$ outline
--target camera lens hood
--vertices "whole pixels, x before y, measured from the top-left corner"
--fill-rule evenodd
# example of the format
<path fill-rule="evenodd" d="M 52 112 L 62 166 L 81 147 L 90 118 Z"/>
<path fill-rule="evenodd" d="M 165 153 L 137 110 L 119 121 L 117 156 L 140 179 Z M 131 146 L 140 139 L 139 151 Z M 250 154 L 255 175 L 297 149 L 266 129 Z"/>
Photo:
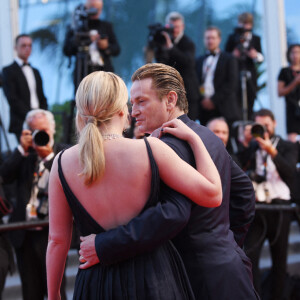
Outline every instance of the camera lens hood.
<path fill-rule="evenodd" d="M 49 135 L 43 130 L 35 130 L 32 135 L 33 140 L 36 145 L 39 146 L 44 146 L 48 144 L 50 139 Z"/>
<path fill-rule="evenodd" d="M 251 131 L 252 136 L 255 137 L 259 137 L 264 138 L 264 133 L 266 132 L 266 128 L 262 125 L 258 123 L 254 123 L 252 126 Z"/>

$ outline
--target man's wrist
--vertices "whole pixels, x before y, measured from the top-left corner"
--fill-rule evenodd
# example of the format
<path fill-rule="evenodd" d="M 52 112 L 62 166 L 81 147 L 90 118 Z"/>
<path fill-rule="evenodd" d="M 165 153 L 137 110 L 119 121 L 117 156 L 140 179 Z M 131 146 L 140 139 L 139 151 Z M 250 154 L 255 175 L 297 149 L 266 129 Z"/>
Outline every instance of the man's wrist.
<path fill-rule="evenodd" d="M 277 149 L 273 146 L 272 145 L 269 149 L 268 153 L 270 154 L 273 159 L 277 154 L 278 153 Z"/>

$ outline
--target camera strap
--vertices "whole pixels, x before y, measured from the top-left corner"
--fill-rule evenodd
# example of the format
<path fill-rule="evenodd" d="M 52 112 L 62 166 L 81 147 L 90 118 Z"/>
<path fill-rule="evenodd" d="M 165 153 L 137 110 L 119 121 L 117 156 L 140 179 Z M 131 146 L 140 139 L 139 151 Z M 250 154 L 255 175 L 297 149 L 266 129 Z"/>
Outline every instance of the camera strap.
<path fill-rule="evenodd" d="M 259 150 L 259 151 L 261 158 L 259 162 L 257 162 L 258 165 L 262 165 L 261 166 L 263 170 L 263 174 L 259 174 L 259 172 L 256 172 L 260 175 L 264 176 L 264 178 L 267 178 L 267 162 L 269 155 L 266 151 L 262 150 Z M 280 139 L 279 137 L 273 137 L 271 138 L 272 146 L 275 148 L 277 148 L 278 143 Z"/>
<path fill-rule="evenodd" d="M 40 199 L 39 201 L 38 196 L 39 192 L 43 191 L 44 194 L 48 193 L 48 189 L 49 177 L 50 173 L 48 169 L 46 168 L 44 164 L 45 162 L 50 160 L 54 157 L 54 153 L 52 152 L 44 159 L 43 160 L 39 158 L 36 163 L 35 170 L 33 176 L 33 181 L 30 200 L 29 201 L 26 208 L 26 213 L 27 220 L 36 219 L 38 216 L 37 210 L 40 204 Z"/>

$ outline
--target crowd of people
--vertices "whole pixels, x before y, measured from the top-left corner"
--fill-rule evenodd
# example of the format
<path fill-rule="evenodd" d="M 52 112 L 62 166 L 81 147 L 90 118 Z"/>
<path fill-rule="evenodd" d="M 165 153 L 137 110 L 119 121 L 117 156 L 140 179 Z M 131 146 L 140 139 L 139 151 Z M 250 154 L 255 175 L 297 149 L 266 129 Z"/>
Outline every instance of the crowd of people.
<path fill-rule="evenodd" d="M 20 145 L 0 164 L 0 184 L 16 184 L 10 199 L 13 208 L 8 222 L 26 222 L 49 219 L 49 227 L 37 227 L 13 231 L 0 236 L 0 300 L 7 274 L 13 262 L 12 251 L 13 247 L 22 285 L 22 295 L 24 300 L 66 299 L 64 271 L 75 225 L 81 236 L 78 246 L 80 263 L 74 289 L 74 299 L 200 299 L 232 300 L 260 299 L 262 291 L 259 261 L 264 241 L 268 238 L 272 258 L 271 281 L 266 300 L 282 300 L 287 266 L 288 234 L 295 213 L 287 207 L 300 199 L 299 176 L 300 94 L 300 44 L 293 44 L 287 49 L 288 66 L 278 72 L 278 94 L 285 97 L 288 141 L 275 134 L 276 120 L 271 110 L 264 108 L 253 111 L 257 90 L 257 65 L 264 60 L 260 38 L 253 33 L 253 16 L 247 12 L 239 15 L 237 26 L 227 40 L 224 51 L 220 49 L 222 34 L 219 28 L 210 25 L 204 32 L 205 53 L 196 58 L 194 42 L 184 33 L 185 19 L 179 12 L 171 12 L 166 17 L 166 25 L 146 48 L 147 63 L 133 73 L 130 94 L 130 113 L 126 84 L 114 72 L 111 56 L 119 55 L 121 49 L 111 23 L 100 19 L 103 6 L 103 0 L 88 0 L 76 9 L 75 14 L 80 15 L 80 22 L 68 28 L 64 45 L 64 55 L 75 56 L 74 84 L 76 92 L 76 127 L 78 134 L 78 145 L 59 144 L 54 141 L 55 123 L 53 114 L 49 111 L 39 71 L 29 64 L 33 39 L 27 34 L 18 35 L 15 40 L 16 58 L 12 64 L 3 68 L 3 89 L 10 108 L 9 132 L 14 133 Z M 131 125 L 131 131 L 124 133 Z"/>

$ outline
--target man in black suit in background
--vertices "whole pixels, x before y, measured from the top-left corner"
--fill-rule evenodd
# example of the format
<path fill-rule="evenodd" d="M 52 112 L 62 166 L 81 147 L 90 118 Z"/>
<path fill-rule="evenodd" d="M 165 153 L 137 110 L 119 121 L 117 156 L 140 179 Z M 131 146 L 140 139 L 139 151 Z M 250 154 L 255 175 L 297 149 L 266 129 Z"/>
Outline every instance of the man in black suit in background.
<path fill-rule="evenodd" d="M 18 142 L 21 135 L 23 123 L 26 115 L 29 110 L 38 108 L 47 109 L 47 101 L 43 91 L 41 75 L 38 70 L 30 66 L 28 60 L 32 50 L 32 40 L 30 36 L 26 34 L 21 34 L 16 37 L 15 44 L 15 49 L 17 53 L 17 56 L 12 64 L 3 69 L 3 89 L 10 107 L 10 119 L 9 132 L 13 133 L 16 135 Z"/>
<path fill-rule="evenodd" d="M 26 116 L 25 123 L 27 128 L 23 130 L 20 139 L 20 144 L 14 151 L 0 166 L 0 176 L 2 176 L 4 185 L 16 181 L 16 203 L 13 203 L 13 212 L 9 222 L 22 222 L 47 218 L 48 214 L 48 181 L 49 175 L 55 154 L 60 151 L 64 147 L 54 144 L 55 123 L 53 114 L 49 111 L 37 109 L 29 112 Z M 17 260 L 17 264 L 21 279 L 22 285 L 22 294 L 24 300 L 43 300 L 47 295 L 46 272 L 46 252 L 48 241 L 48 227 L 23 230 L 17 230 L 10 233 L 11 241 L 15 250 Z M 42 146 L 38 144 L 38 135 L 34 139 L 33 134 L 37 131 L 44 131 L 40 136 L 46 137 Z M 66 299 L 63 283 L 61 291 L 62 299 Z"/>
<path fill-rule="evenodd" d="M 218 169 L 222 181 L 223 199 L 221 206 L 214 208 L 201 207 L 193 203 L 188 199 L 162 184 L 161 191 L 161 201 L 157 205 L 146 210 L 127 224 L 98 235 L 92 235 L 82 238 L 80 257 L 81 262 L 88 261 L 80 268 L 85 268 L 100 261 L 104 264 L 110 264 L 139 254 L 147 251 L 178 234 L 173 241 L 184 262 L 196 299 L 234 300 L 249 299 L 257 299 L 252 282 L 251 263 L 241 248 L 249 226 L 254 216 L 254 192 L 251 182 L 245 173 L 234 163 L 224 147 L 223 142 L 208 129 L 190 120 L 186 114 L 188 109 L 182 78 L 174 68 L 161 64 L 147 64 L 136 71 L 132 77 L 133 83 L 131 90 L 132 116 L 136 118 L 136 123 L 141 132 L 150 133 L 167 121 L 177 117 L 199 134 Z M 186 142 L 167 135 L 162 137 L 163 141 L 173 148 L 179 156 L 190 164 L 195 166 L 194 156 Z"/>
<path fill-rule="evenodd" d="M 256 96 L 257 88 L 257 72 L 256 67 L 257 63 L 262 63 L 264 59 L 262 53 L 260 37 L 252 33 L 253 27 L 253 15 L 247 12 L 238 15 L 238 25 L 235 29 L 234 33 L 229 36 L 225 47 L 225 51 L 231 53 L 238 59 L 239 63 L 239 68 L 240 78 L 245 75 L 247 94 L 246 92 L 247 99 L 247 103 L 243 104 L 242 87 L 242 82 L 240 83 L 239 92 L 239 99 L 244 111 L 244 115 L 247 116 L 248 121 L 253 119 L 253 107 Z"/>
<path fill-rule="evenodd" d="M 184 34 L 184 30 L 185 26 L 184 22 L 184 18 L 179 12 L 171 12 L 166 17 L 166 27 L 174 28 L 171 36 L 167 33 L 163 31 L 162 33 L 165 39 L 165 44 L 155 48 L 155 58 L 158 63 L 162 63 L 174 67 L 179 72 L 183 79 L 187 95 L 187 99 L 189 106 L 189 117 L 194 120 L 198 118 L 197 111 L 199 96 L 197 78 L 195 70 L 195 44 L 188 36 Z"/>
<path fill-rule="evenodd" d="M 216 27 L 208 27 L 204 34 L 204 42 L 206 49 L 206 54 L 196 59 L 196 68 L 198 77 L 200 94 L 199 120 L 203 126 L 211 119 L 219 117 L 224 117 L 228 123 L 230 128 L 232 123 L 241 118 L 241 112 L 237 97 L 238 89 L 238 61 L 231 55 L 221 51 L 219 47 L 221 42 L 221 31 Z"/>

